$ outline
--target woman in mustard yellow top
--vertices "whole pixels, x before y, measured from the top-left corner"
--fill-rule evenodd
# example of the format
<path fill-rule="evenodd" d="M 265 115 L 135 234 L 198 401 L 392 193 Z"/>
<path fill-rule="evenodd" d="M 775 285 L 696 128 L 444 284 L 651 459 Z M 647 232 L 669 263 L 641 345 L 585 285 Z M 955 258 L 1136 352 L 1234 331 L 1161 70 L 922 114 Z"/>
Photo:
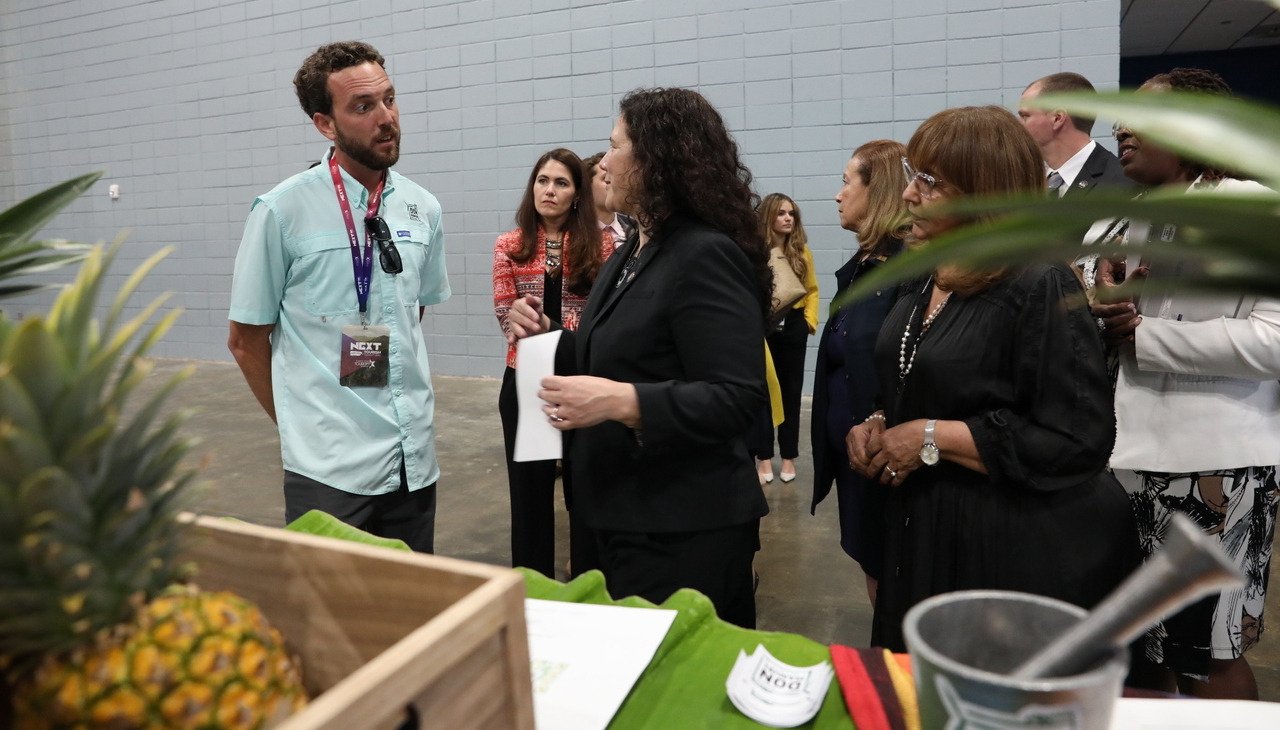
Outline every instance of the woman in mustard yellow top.
<path fill-rule="evenodd" d="M 794 481 L 796 474 L 794 460 L 798 455 L 800 402 L 808 337 L 816 332 L 818 320 L 819 293 L 815 269 L 798 207 L 792 199 L 780 193 L 773 193 L 763 199 L 758 207 L 762 231 L 770 250 L 780 248 L 797 277 L 805 284 L 806 294 L 786 316 L 776 330 L 768 334 L 767 341 L 781 390 L 785 420 L 777 427 L 777 438 L 781 460 L 780 478 L 784 482 Z M 761 426 L 759 438 L 753 439 L 758 473 L 762 484 L 773 481 L 772 465 L 774 434 L 772 420 L 766 417 Z"/>

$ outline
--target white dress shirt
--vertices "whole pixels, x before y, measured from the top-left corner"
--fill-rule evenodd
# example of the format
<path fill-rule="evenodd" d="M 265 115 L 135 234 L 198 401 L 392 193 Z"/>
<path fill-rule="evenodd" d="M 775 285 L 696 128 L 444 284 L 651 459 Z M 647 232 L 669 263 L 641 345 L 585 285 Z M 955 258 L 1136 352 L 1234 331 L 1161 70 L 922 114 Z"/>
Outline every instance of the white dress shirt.
<path fill-rule="evenodd" d="M 1063 179 L 1063 184 L 1058 190 L 1058 197 L 1063 196 L 1074 183 L 1079 175 L 1085 163 L 1098 144 L 1092 140 L 1056 170 L 1049 168 L 1046 163 L 1046 177 L 1056 171 Z"/>
<path fill-rule="evenodd" d="M 602 231 L 607 230 L 611 232 L 616 246 L 620 246 L 625 239 L 624 229 L 618 216 L 615 214 L 613 220 L 609 225 L 599 221 L 599 226 Z"/>

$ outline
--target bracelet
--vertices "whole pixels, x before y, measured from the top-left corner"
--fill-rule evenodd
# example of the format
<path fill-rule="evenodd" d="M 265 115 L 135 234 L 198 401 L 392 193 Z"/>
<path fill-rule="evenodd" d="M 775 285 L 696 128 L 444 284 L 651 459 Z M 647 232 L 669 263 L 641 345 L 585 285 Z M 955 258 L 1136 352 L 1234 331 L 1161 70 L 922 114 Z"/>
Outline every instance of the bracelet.
<path fill-rule="evenodd" d="M 883 422 L 885 421 L 884 415 L 879 413 L 873 413 L 865 419 L 863 423 L 866 423 L 874 419 L 877 419 Z"/>

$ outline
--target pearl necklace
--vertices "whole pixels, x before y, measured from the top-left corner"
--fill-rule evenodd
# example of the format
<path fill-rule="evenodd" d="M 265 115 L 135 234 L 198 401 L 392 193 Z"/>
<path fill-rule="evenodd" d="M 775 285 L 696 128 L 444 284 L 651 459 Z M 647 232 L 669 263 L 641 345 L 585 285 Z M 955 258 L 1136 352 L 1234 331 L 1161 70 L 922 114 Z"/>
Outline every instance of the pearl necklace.
<path fill-rule="evenodd" d="M 907 355 L 907 345 L 910 338 L 911 324 L 918 309 L 918 303 L 913 309 L 903 333 L 900 346 L 899 371 L 900 386 L 904 383 L 913 366 L 920 342 L 923 337 L 949 300 L 952 292 L 946 292 L 942 299 L 923 320 L 920 332 L 912 346 L 910 356 Z M 932 277 L 924 288 L 926 292 L 933 283 Z"/>

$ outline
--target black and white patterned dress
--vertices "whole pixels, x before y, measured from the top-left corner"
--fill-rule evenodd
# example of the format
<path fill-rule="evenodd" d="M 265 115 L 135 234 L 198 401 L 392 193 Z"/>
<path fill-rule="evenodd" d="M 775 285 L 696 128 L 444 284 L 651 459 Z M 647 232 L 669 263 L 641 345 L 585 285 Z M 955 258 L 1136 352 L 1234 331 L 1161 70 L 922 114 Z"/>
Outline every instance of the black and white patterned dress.
<path fill-rule="evenodd" d="M 1133 506 L 1143 549 L 1148 555 L 1159 548 L 1174 512 L 1182 511 L 1209 534 L 1217 537 L 1226 553 L 1243 572 L 1247 582 L 1243 588 L 1208 597 L 1160 623 L 1148 632 L 1142 644 L 1147 659 L 1183 674 L 1204 678 L 1208 673 L 1208 659 L 1237 659 L 1257 643 L 1264 628 L 1263 614 L 1280 490 L 1276 465 L 1180 474 L 1118 470 L 1114 473 L 1129 494 Z"/>

